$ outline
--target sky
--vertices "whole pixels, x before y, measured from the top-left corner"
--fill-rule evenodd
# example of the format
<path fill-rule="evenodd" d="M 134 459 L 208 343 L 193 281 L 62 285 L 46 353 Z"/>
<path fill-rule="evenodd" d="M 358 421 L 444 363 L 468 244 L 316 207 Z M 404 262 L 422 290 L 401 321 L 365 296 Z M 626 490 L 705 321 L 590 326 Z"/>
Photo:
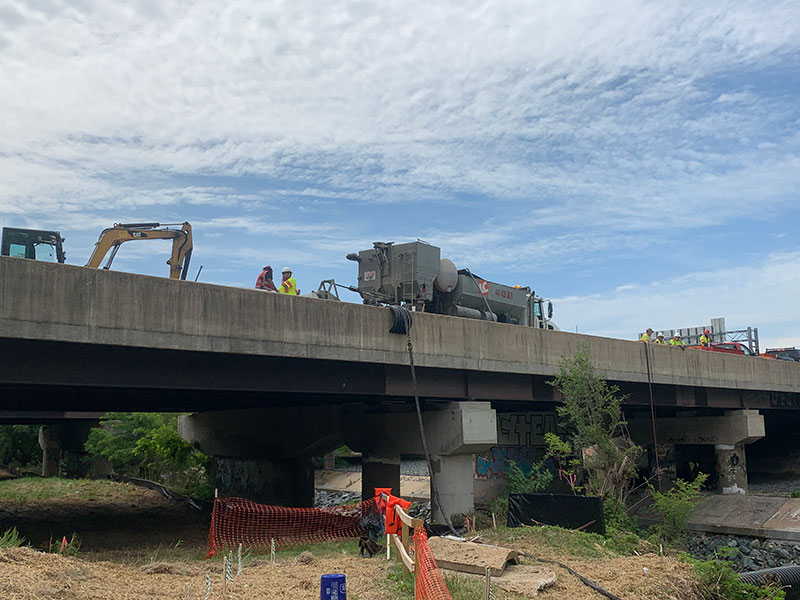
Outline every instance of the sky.
<path fill-rule="evenodd" d="M 302 293 L 313 290 L 323 278 L 355 285 L 357 269 L 344 255 L 371 247 L 373 241 L 426 241 L 441 248 L 443 256 L 487 279 L 510 285 L 529 285 L 554 302 L 554 320 L 563 330 L 630 339 L 647 327 L 670 329 L 708 324 L 713 317 L 725 317 L 729 328 L 758 327 L 762 347 L 800 345 L 800 201 L 800 7 L 795 0 L 770 2 L 526 1 L 281 2 L 6 0 L 0 7 L 0 214 L 4 226 L 58 229 L 66 239 L 67 262 L 84 265 L 101 230 L 117 222 L 192 223 L 195 243 L 189 277 L 208 283 L 251 288 L 263 265 L 292 268 Z M 114 269 L 166 276 L 169 242 L 126 243 L 115 258 Z"/>

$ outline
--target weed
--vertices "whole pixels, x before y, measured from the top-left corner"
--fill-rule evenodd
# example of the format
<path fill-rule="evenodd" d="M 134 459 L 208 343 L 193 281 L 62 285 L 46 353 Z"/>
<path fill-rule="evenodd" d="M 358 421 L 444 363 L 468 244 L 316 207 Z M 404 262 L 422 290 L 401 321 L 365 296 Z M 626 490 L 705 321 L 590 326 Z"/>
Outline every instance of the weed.
<path fill-rule="evenodd" d="M 73 533 L 69 541 L 68 542 L 66 536 L 63 536 L 61 540 L 54 540 L 51 538 L 49 543 L 48 552 L 60 554 L 64 556 L 77 556 L 80 548 L 81 543 L 80 539 L 76 533 Z"/>
<path fill-rule="evenodd" d="M 684 553 L 680 557 L 692 565 L 703 589 L 703 597 L 712 600 L 784 600 L 785 592 L 778 588 L 771 586 L 762 588 L 742 582 L 738 575 L 733 569 L 730 562 L 723 560 L 697 560 Z"/>
<path fill-rule="evenodd" d="M 793 490 L 791 494 L 791 498 L 800 498 L 800 490 Z"/>
<path fill-rule="evenodd" d="M 25 544 L 25 538 L 19 534 L 15 526 L 11 528 L 8 529 L 0 535 L 0 548 L 4 548 L 19 547 Z"/>

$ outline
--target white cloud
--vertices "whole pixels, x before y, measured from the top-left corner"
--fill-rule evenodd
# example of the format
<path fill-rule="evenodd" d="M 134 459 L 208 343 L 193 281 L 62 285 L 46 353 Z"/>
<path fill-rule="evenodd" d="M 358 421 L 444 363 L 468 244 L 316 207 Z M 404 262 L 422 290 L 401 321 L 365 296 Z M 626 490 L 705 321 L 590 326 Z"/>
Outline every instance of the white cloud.
<path fill-rule="evenodd" d="M 574 331 L 576 325 L 581 333 L 631 339 L 648 327 L 656 329 L 675 329 L 709 324 L 711 318 L 725 317 L 728 330 L 758 327 L 762 348 L 786 345 L 800 345 L 800 323 L 797 318 L 796 298 L 800 297 L 800 251 L 771 254 L 754 264 L 708 272 L 697 272 L 665 281 L 620 286 L 605 293 L 554 299 L 556 311 L 555 321 L 565 330 Z"/>

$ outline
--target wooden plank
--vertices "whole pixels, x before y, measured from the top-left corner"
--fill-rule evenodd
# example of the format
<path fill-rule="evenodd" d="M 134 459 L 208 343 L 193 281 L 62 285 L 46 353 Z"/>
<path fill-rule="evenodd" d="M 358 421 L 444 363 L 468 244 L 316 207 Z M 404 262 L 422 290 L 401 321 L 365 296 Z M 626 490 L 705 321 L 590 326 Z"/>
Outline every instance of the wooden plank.
<path fill-rule="evenodd" d="M 413 559 L 409 555 L 404 548 L 400 539 L 397 535 L 392 534 L 392 539 L 397 551 L 398 556 L 401 560 L 404 566 L 408 571 L 413 573 L 415 571 L 415 567 Z"/>

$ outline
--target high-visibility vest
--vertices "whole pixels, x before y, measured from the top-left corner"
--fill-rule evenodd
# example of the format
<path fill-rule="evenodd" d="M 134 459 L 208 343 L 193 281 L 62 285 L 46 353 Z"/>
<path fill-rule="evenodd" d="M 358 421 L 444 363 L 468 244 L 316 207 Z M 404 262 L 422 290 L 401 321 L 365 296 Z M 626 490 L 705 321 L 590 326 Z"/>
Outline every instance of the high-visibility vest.
<path fill-rule="evenodd" d="M 679 339 L 680 340 L 671 339 L 669 343 L 672 346 L 685 346 L 685 342 Z"/>
<path fill-rule="evenodd" d="M 666 341 L 662 338 L 657 338 L 654 343 L 657 344 L 666 344 Z"/>
<path fill-rule="evenodd" d="M 297 290 L 295 278 L 291 277 L 281 283 L 279 290 L 280 293 L 285 294 L 293 295 L 297 295 Z"/>
<path fill-rule="evenodd" d="M 709 346 L 711 341 L 710 336 L 711 335 L 707 336 L 704 334 L 700 336 L 699 341 L 700 345 L 703 346 Z"/>
<path fill-rule="evenodd" d="M 650 342 L 650 336 L 646 333 L 643 333 L 639 341 Z"/>

